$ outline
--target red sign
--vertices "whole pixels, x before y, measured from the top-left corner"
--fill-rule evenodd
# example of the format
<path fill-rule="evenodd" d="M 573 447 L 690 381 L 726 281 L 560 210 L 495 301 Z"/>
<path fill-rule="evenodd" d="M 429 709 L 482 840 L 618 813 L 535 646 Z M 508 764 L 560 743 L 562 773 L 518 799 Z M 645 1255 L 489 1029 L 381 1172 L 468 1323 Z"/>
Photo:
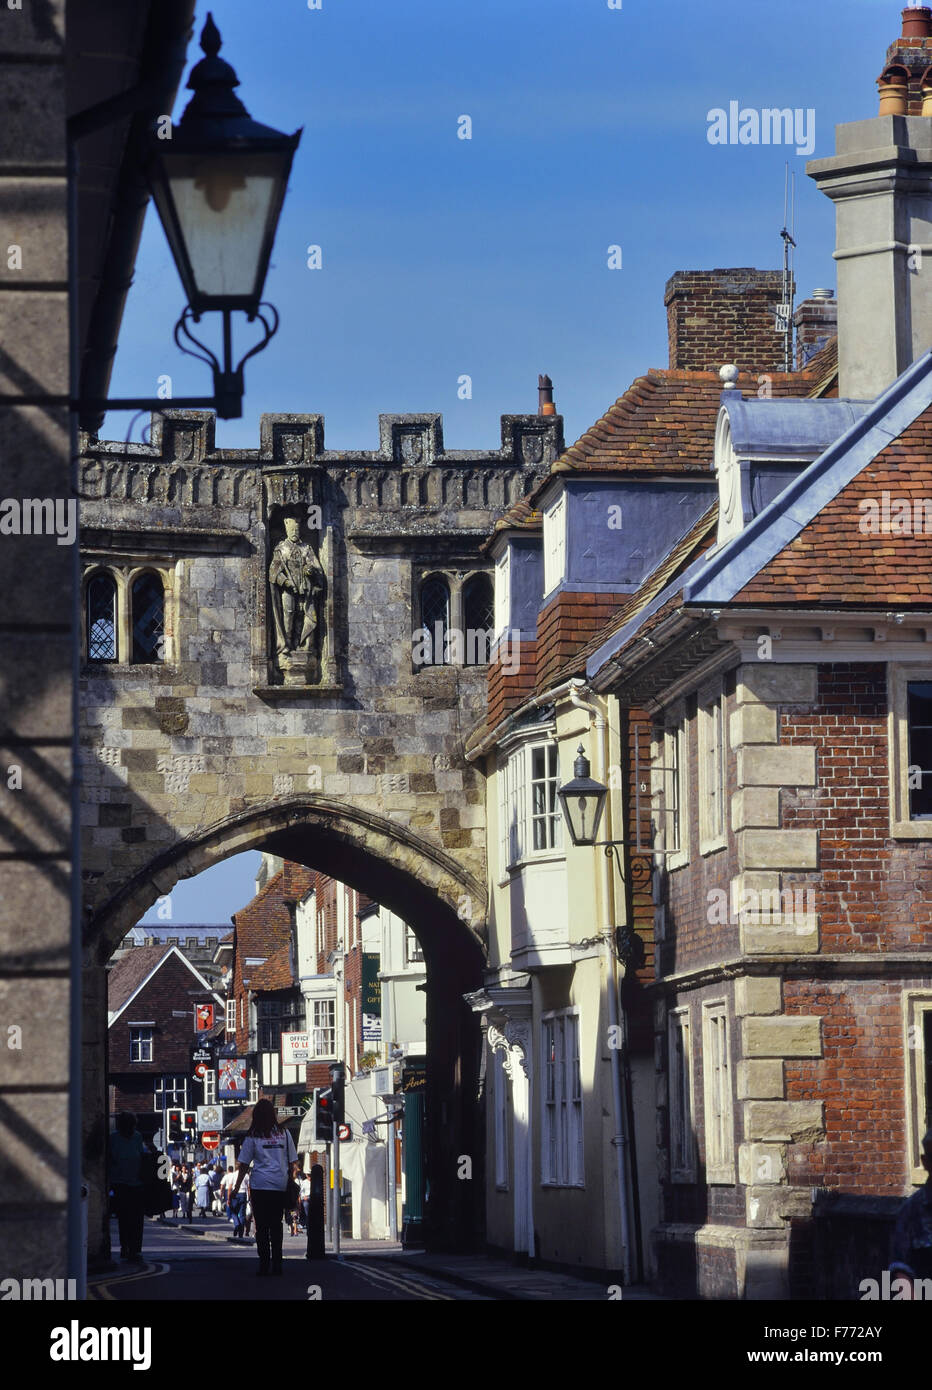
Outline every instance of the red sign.
<path fill-rule="evenodd" d="M 352 1136 L 352 1130 L 350 1124 L 340 1124 L 338 1127 L 338 1137 L 341 1142 L 345 1142 L 350 1140 Z"/>
<path fill-rule="evenodd" d="M 194 1069 L 195 1076 L 202 1079 L 206 1074 L 208 1069 L 206 1063 L 201 1062 L 196 1065 Z"/>
<path fill-rule="evenodd" d="M 219 1148 L 220 1137 L 218 1132 L 206 1132 L 201 1137 L 201 1141 L 202 1147 L 206 1150 L 213 1150 Z"/>
<path fill-rule="evenodd" d="M 195 1015 L 195 1031 L 201 1031 L 213 1029 L 214 1024 L 214 1004 L 196 1004 Z"/>

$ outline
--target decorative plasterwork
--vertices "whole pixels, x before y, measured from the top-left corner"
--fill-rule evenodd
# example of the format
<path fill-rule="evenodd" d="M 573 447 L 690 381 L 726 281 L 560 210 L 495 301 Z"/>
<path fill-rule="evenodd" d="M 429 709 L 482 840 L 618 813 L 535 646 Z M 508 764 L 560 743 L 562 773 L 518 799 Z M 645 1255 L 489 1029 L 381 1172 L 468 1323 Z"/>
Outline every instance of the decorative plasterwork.
<path fill-rule="evenodd" d="M 504 1053 L 503 1066 L 510 1081 L 515 1081 L 515 1063 L 519 1063 L 525 1078 L 530 1079 L 531 1055 L 531 1022 L 532 1000 L 529 976 L 521 976 L 517 987 L 491 987 L 463 995 L 464 999 L 473 1011 L 484 1015 L 487 1038 L 491 1047 Z"/>

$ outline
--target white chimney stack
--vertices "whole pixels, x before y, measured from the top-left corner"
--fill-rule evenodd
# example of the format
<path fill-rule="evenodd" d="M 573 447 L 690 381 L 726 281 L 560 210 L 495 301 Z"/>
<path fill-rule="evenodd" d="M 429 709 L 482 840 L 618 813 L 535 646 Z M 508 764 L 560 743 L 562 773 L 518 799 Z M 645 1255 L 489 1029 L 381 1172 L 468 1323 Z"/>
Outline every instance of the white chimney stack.
<path fill-rule="evenodd" d="M 836 156 L 808 162 L 807 173 L 835 204 L 838 301 L 839 396 L 857 399 L 874 399 L 932 344 L 932 118 L 919 115 L 885 115 L 836 127 Z"/>

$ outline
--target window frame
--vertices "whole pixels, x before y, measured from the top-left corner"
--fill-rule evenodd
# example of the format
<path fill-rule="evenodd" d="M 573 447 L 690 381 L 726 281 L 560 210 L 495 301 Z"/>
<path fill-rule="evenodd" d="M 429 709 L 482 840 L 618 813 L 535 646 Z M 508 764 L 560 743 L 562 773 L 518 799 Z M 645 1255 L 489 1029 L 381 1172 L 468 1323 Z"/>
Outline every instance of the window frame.
<path fill-rule="evenodd" d="M 930 1085 L 928 1068 L 932 1060 L 926 1051 L 926 1029 L 932 1026 L 932 989 L 903 991 L 903 1028 L 906 1093 L 906 1111 L 908 1142 L 907 1164 L 909 1181 L 915 1185 L 924 1185 L 928 1175 L 922 1165 L 922 1139 L 926 1130 L 926 1114 L 932 1112 L 932 1096 L 927 1089 Z"/>
<path fill-rule="evenodd" d="M 669 1159 L 671 1181 L 677 1183 L 695 1183 L 697 1178 L 695 1120 L 695 1096 L 691 1007 L 687 1004 L 669 1010 L 667 1021 L 668 1053 Z"/>
<path fill-rule="evenodd" d="M 585 1189 L 584 1117 L 581 1072 L 580 1011 L 576 1006 L 542 1013 L 540 1021 L 542 1126 L 541 1131 L 541 1187 Z M 548 1030 L 552 1026 L 555 1042 L 553 1063 L 548 1058 Z M 573 1075 L 568 1086 L 567 1077 L 572 1069 Z"/>
<path fill-rule="evenodd" d="M 84 576 L 82 609 L 83 621 L 83 657 L 85 665 L 94 669 L 120 664 L 122 641 L 120 617 L 121 609 L 121 585 L 117 573 L 105 566 L 96 564 L 88 568 Z M 112 589 L 112 642 L 114 655 L 110 657 L 95 657 L 91 655 L 90 591 L 92 586 L 99 580 L 108 581 Z"/>
<path fill-rule="evenodd" d="M 153 1091 L 154 1101 L 153 1108 L 157 1111 L 176 1109 L 189 1110 L 188 1089 L 189 1077 L 184 1073 L 167 1073 L 153 1075 Z M 169 1090 L 174 1099 L 165 1099 L 165 1095 Z M 176 1098 L 180 1090 L 182 1097 L 181 1102 Z M 171 1081 L 171 1087 L 164 1084 Z"/>
<path fill-rule="evenodd" d="M 165 575 L 151 566 L 134 570 L 127 580 L 125 592 L 128 609 L 129 640 L 130 644 L 128 652 L 129 664 L 136 666 L 164 665 L 166 660 L 167 636 L 167 597 Z M 155 580 L 160 589 L 161 605 L 161 632 L 159 640 L 161 654 L 152 659 L 137 659 L 136 618 L 136 587 L 147 579 Z"/>
<path fill-rule="evenodd" d="M 698 764 L 698 807 L 700 854 L 704 856 L 727 847 L 728 822 L 727 817 L 727 786 L 726 697 L 719 682 L 714 688 L 700 693 L 697 704 Z M 713 802 L 718 799 L 717 816 L 713 811 Z"/>
<path fill-rule="evenodd" d="M 728 1001 L 722 997 L 702 1003 L 704 1124 L 706 1183 L 711 1184 L 735 1185 L 734 1086 L 729 1009 Z M 721 1065 L 716 1069 L 717 1042 L 721 1039 Z"/>
<path fill-rule="evenodd" d="M 908 684 L 932 683 L 932 664 L 910 664 L 891 664 L 888 668 L 888 755 L 889 775 L 890 837 L 901 839 L 932 839 L 932 819 L 914 820 L 910 819 L 909 776 L 909 757 L 910 747 L 908 709 Z"/>
<path fill-rule="evenodd" d="M 232 997 L 225 1000 L 225 1033 L 235 1035 L 236 1031 L 236 998 Z"/>
<path fill-rule="evenodd" d="M 130 1064 L 144 1064 L 154 1062 L 154 1025 L 129 1025 Z M 143 1045 L 148 1043 L 148 1056 L 133 1056 L 137 1044 Z M 135 1035 L 147 1034 L 145 1039 Z"/>
<path fill-rule="evenodd" d="M 543 511 L 543 559 L 544 573 L 543 578 L 544 600 L 549 599 L 566 579 L 567 565 L 567 493 L 562 489 L 560 495 Z"/>
<path fill-rule="evenodd" d="M 689 740 L 685 701 L 681 700 L 668 708 L 665 715 L 663 745 L 663 806 L 665 865 L 670 872 L 690 863 Z"/>
<path fill-rule="evenodd" d="M 313 1021 L 309 1021 L 307 1030 L 309 1038 L 309 1057 L 315 1060 L 336 1057 L 336 1000 L 332 996 L 319 999 L 312 999 L 307 1002 L 311 1005 L 311 1017 Z M 329 1009 L 330 1023 L 321 1024 L 318 1020 L 318 1009 Z M 329 1033 L 333 1045 L 327 1050 L 321 1050 L 320 1041 L 326 1041 L 325 1035 Z"/>
<path fill-rule="evenodd" d="M 500 882 L 505 882 L 511 873 L 530 863 L 565 859 L 565 849 L 562 813 L 557 795 L 561 782 L 560 771 L 559 742 L 554 736 L 538 734 L 503 754 L 499 760 L 499 854 Z M 553 810 L 535 814 L 533 793 L 536 782 L 553 788 Z M 537 848 L 533 845 L 535 820 L 549 823 L 554 842 Z M 534 753 L 542 751 L 545 757 L 545 777 L 534 778 Z M 551 751 L 554 769 L 550 770 Z"/>

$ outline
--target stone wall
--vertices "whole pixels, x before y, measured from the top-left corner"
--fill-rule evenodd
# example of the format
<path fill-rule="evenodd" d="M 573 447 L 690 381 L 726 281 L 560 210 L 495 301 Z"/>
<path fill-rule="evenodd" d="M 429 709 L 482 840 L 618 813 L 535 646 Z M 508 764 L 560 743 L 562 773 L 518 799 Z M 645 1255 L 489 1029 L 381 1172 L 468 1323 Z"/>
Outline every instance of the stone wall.
<path fill-rule="evenodd" d="M 462 760 L 462 735 L 484 712 L 485 667 L 419 666 L 413 638 L 420 626 L 419 589 L 424 576 L 438 572 L 452 582 L 488 568 L 478 549 L 495 516 L 535 483 L 563 447 L 560 417 L 503 416 L 501 450 L 483 453 L 445 452 L 438 416 L 381 416 L 379 450 L 354 454 L 324 450 L 322 419 L 312 415 L 263 416 L 260 450 L 215 450 L 212 416 L 168 410 L 162 424 L 156 416 L 149 445 L 85 441 L 82 550 L 86 573 L 116 573 L 124 606 L 135 575 L 147 568 L 163 576 L 166 594 L 164 660 L 150 665 L 86 661 L 82 669 L 82 743 L 85 783 L 84 833 L 86 900 L 92 918 L 157 857 L 231 820 L 277 805 L 329 799 L 404 826 L 460 885 L 443 889 L 455 907 L 465 881 L 484 882 L 484 810 L 480 775 Z M 297 684 L 277 669 L 267 579 L 270 556 L 284 516 L 294 516 L 325 577 L 317 668 Z M 479 924 L 486 906 L 478 897 L 471 907 Z"/>
<path fill-rule="evenodd" d="M 3 891 L 0 902 L 0 1151 L 5 1178 L 0 1199 L 0 1238 L 4 1275 L 18 1278 L 74 1276 L 77 1269 L 67 1267 L 69 1071 L 69 956 L 71 929 L 71 872 L 72 604 L 75 551 L 48 528 L 14 523 L 0 538 L 0 571 L 3 583 L 3 682 L 0 703 L 0 852 L 3 858 Z M 3 121 L 0 130 L 0 221 L 4 227 L 0 278 L 0 395 L 63 396 L 69 388 L 68 255 L 63 0 L 51 0 L 41 7 L 4 8 L 0 24 L 0 86 L 3 92 Z M 73 503 L 69 474 L 70 440 L 67 408 L 60 404 L 0 408 L 0 459 L 5 500 L 48 499 L 64 522 Z"/>

